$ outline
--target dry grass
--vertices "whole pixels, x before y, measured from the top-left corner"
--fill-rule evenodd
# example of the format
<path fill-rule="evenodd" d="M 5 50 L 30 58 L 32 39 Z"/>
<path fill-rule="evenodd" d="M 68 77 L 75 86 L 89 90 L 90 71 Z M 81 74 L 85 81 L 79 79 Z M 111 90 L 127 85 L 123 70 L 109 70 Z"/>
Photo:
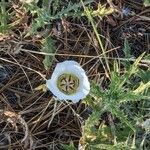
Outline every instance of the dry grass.
<path fill-rule="evenodd" d="M 57 62 L 69 59 L 73 59 L 79 62 L 87 72 L 89 78 L 96 81 L 97 83 L 101 83 L 105 87 L 110 75 L 105 73 L 108 71 L 105 67 L 106 64 L 102 63 L 102 52 L 96 39 L 95 34 L 91 26 L 86 17 L 75 19 L 71 17 L 54 21 L 51 30 L 45 27 L 35 35 L 31 36 L 25 36 L 30 26 L 31 17 L 16 0 L 14 0 L 8 9 L 15 14 L 10 20 L 13 27 L 7 34 L 1 34 L 0 41 L 0 133 L 0 147 L 2 138 L 3 142 L 2 147 L 19 150 L 20 149 L 52 149 L 59 150 L 62 148 L 62 144 L 66 144 L 73 141 L 77 147 L 81 135 L 82 129 L 81 125 L 90 113 L 90 108 L 81 103 L 73 104 L 69 102 L 63 102 L 55 101 L 51 93 L 49 92 L 36 91 L 35 88 L 41 84 L 45 83 L 45 79 L 49 78 Z M 96 17 L 96 26 L 102 37 L 108 60 L 111 69 L 112 64 L 110 59 L 117 58 L 123 58 L 124 54 L 122 50 L 123 46 L 124 38 L 127 38 L 132 48 L 131 54 L 136 57 L 145 51 L 149 54 L 150 48 L 150 26 L 149 21 L 150 10 L 144 8 L 140 0 L 136 2 L 129 0 L 125 1 L 117 1 L 114 4 L 120 12 L 123 6 L 131 7 L 129 8 L 137 14 L 133 16 L 123 16 L 119 13 L 107 16 L 102 20 Z M 44 58 L 45 53 L 40 51 L 45 33 L 48 33 L 55 40 L 56 54 L 52 57 L 54 57 L 53 65 L 47 70 L 45 70 L 42 62 Z M 96 0 L 93 6 L 97 6 Z"/>

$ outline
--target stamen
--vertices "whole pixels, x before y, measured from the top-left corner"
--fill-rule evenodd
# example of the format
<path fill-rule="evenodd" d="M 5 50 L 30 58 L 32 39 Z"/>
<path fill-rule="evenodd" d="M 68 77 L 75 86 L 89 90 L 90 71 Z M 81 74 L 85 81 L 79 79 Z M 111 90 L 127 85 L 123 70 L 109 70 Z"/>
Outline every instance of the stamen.
<path fill-rule="evenodd" d="M 79 86 L 79 78 L 76 76 L 72 74 L 66 73 L 64 74 L 63 74 L 58 77 L 57 84 L 58 89 L 65 94 L 70 95 L 76 93 Z"/>

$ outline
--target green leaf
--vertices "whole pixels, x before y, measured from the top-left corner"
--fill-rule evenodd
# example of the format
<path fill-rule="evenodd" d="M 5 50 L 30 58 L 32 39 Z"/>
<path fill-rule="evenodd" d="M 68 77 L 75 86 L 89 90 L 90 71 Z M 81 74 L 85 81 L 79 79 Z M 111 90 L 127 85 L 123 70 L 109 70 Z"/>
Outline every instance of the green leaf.
<path fill-rule="evenodd" d="M 56 50 L 55 45 L 54 47 L 54 43 L 55 41 L 50 37 L 46 37 L 48 38 L 44 39 L 43 44 L 43 48 L 40 50 L 45 53 L 49 53 L 54 54 Z M 47 54 L 49 55 L 45 55 L 45 59 L 43 61 L 44 66 L 46 70 L 50 68 L 52 64 L 54 59 L 54 55 Z"/>
<path fill-rule="evenodd" d="M 7 33 L 8 31 L 11 27 L 10 23 L 9 25 L 8 23 L 11 16 L 12 15 L 8 12 L 7 8 L 9 4 L 9 2 L 5 2 L 5 0 L 2 0 L 0 3 L 0 19 L 1 17 L 0 22 L 0 33 Z"/>
<path fill-rule="evenodd" d="M 120 143 L 122 144 L 118 145 L 120 144 L 116 145 L 103 144 L 99 144 L 91 145 L 89 146 L 89 150 L 130 150 L 132 149 L 126 146 L 127 145 Z"/>
<path fill-rule="evenodd" d="M 145 7 L 149 7 L 150 5 L 150 0 L 144 0 L 144 5 Z"/>
<path fill-rule="evenodd" d="M 63 146 L 64 150 L 76 150 L 75 146 L 74 146 L 73 142 L 69 142 L 71 143 L 69 145 L 63 144 Z"/>
<path fill-rule="evenodd" d="M 64 16 L 70 16 L 71 13 L 69 12 L 73 10 L 74 12 L 74 14 L 78 12 L 79 11 L 79 7 L 80 9 L 83 5 L 81 2 L 79 3 L 71 5 L 73 4 L 69 3 L 67 7 L 68 8 L 64 8 L 64 6 L 61 11 L 60 11 L 55 15 L 54 16 L 55 19 L 62 18 Z M 88 0 L 83 2 L 85 6 L 86 5 L 89 4 L 93 2 L 93 0 Z"/>
<path fill-rule="evenodd" d="M 145 54 L 146 53 L 142 53 L 135 61 L 131 67 L 130 68 L 128 72 L 126 73 L 128 74 L 127 78 L 130 78 L 132 76 L 130 75 L 136 74 L 138 70 L 138 66 L 140 62 Z"/>
<path fill-rule="evenodd" d="M 43 6 L 44 7 L 40 8 L 35 4 L 36 5 L 25 5 L 27 12 L 30 11 L 32 15 L 37 17 L 33 17 L 31 29 L 30 33 L 27 34 L 27 36 L 31 35 L 37 32 L 38 28 L 43 28 L 48 26 L 46 25 L 51 25 L 52 21 L 57 19 L 61 19 L 62 17 L 71 16 L 75 16 L 76 14 L 81 16 L 83 10 L 81 10 L 82 4 L 81 2 L 77 3 L 75 3 L 69 2 L 66 7 L 66 4 L 65 6 L 61 6 L 60 2 L 62 1 L 56 0 L 51 3 L 52 11 L 48 6 L 50 1 L 46 0 L 43 2 Z M 89 4 L 93 2 L 93 0 L 87 0 L 83 2 L 85 5 Z"/>
<path fill-rule="evenodd" d="M 99 97 L 103 96 L 103 92 L 104 93 L 100 86 L 96 83 L 95 82 L 91 82 L 91 91 L 90 91 L 92 95 L 97 96 L 95 97 Z"/>
<path fill-rule="evenodd" d="M 83 136 L 82 136 L 85 141 L 90 141 L 91 142 L 95 140 L 98 134 L 97 130 L 96 125 L 100 124 L 99 123 L 100 112 L 94 111 L 92 113 L 86 121 L 83 130 L 84 128 Z"/>
<path fill-rule="evenodd" d="M 111 105 L 109 109 L 110 109 L 112 114 L 116 116 L 120 119 L 122 123 L 125 123 L 134 133 L 135 131 L 135 129 L 131 121 L 129 121 L 128 117 L 125 115 L 123 111 L 122 111 L 114 105 L 114 106 Z"/>
<path fill-rule="evenodd" d="M 143 83 L 147 84 L 150 80 L 150 67 L 148 70 L 144 70 L 140 69 L 138 73 L 138 75 L 141 79 Z M 146 89 L 144 94 L 147 94 L 145 95 L 150 96 L 150 87 Z"/>
<path fill-rule="evenodd" d="M 114 145 L 104 144 L 93 144 L 95 145 L 90 145 L 89 148 L 89 150 L 114 150 L 116 149 L 112 146 Z"/>
<path fill-rule="evenodd" d="M 143 92 L 147 89 L 150 88 L 150 81 L 146 83 L 147 84 L 141 83 L 140 85 L 137 89 L 133 91 L 135 94 L 139 94 Z"/>
<path fill-rule="evenodd" d="M 140 69 L 138 73 L 138 76 L 142 79 L 143 83 L 147 83 L 146 82 L 150 81 L 150 67 L 148 70 L 144 70 Z"/>
<path fill-rule="evenodd" d="M 128 41 L 125 37 L 124 44 L 124 48 L 123 49 L 125 56 L 125 58 L 129 58 L 133 57 L 131 54 L 131 49 Z"/>
<path fill-rule="evenodd" d="M 124 44 L 124 46 L 123 50 L 125 57 L 127 61 L 123 61 L 122 63 L 126 69 L 130 69 L 129 68 L 131 65 L 130 61 L 128 59 L 132 58 L 135 56 L 131 55 L 131 49 L 128 41 L 125 37 Z"/>
<path fill-rule="evenodd" d="M 100 114 L 100 112 L 94 111 L 92 113 L 86 121 L 85 124 L 84 128 L 87 133 L 91 133 L 92 128 L 94 128 L 97 123 L 98 125 Z"/>
<path fill-rule="evenodd" d="M 150 54 L 147 54 L 144 58 L 144 60 L 149 60 L 150 62 Z"/>

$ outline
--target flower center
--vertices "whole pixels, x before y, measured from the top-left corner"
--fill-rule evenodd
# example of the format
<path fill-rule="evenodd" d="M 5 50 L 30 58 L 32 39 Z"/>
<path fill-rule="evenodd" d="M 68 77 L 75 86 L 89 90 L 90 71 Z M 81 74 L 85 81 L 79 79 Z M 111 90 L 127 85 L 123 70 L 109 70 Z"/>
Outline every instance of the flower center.
<path fill-rule="evenodd" d="M 66 73 L 63 74 L 58 77 L 57 84 L 58 89 L 65 94 L 70 95 L 76 93 L 79 86 L 79 78 L 76 76 L 72 74 Z"/>

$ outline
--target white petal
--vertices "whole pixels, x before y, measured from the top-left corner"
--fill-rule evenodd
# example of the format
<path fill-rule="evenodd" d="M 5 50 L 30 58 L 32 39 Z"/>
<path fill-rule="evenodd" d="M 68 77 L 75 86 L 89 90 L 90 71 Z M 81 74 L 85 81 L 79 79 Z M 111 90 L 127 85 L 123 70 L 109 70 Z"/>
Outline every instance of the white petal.
<path fill-rule="evenodd" d="M 79 77 L 83 77 L 85 74 L 84 70 L 79 66 L 77 65 L 74 65 L 66 67 L 65 72 L 71 73 Z"/>
<path fill-rule="evenodd" d="M 66 95 L 61 92 L 57 87 L 56 82 L 54 80 L 50 79 L 51 80 L 47 80 L 46 83 L 46 84 L 49 89 L 58 99 L 62 100 L 66 100 Z"/>
<path fill-rule="evenodd" d="M 69 62 L 67 59 L 66 61 L 59 63 L 62 65 L 67 66 L 71 66 L 75 65 L 80 66 L 78 62 L 77 64 L 77 62 L 73 60 L 69 60 Z"/>
<path fill-rule="evenodd" d="M 89 93 L 90 89 L 90 84 L 86 75 L 83 80 L 83 84 L 82 82 L 83 86 L 83 89 Z"/>
<path fill-rule="evenodd" d="M 64 71 L 65 73 L 66 67 L 67 66 L 62 65 L 59 63 L 58 63 L 55 68 L 53 73 L 51 77 L 52 79 L 56 78 L 62 74 Z"/>
<path fill-rule="evenodd" d="M 64 73 L 73 73 L 73 75 L 75 71 L 77 68 L 79 72 L 80 70 L 81 72 L 81 68 L 83 72 L 84 71 L 77 62 L 73 61 L 63 61 L 65 62 L 58 63 L 55 68 L 51 78 L 53 79 L 58 77 L 59 76 Z M 78 68 L 77 67 L 78 65 Z"/>

